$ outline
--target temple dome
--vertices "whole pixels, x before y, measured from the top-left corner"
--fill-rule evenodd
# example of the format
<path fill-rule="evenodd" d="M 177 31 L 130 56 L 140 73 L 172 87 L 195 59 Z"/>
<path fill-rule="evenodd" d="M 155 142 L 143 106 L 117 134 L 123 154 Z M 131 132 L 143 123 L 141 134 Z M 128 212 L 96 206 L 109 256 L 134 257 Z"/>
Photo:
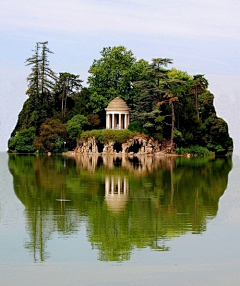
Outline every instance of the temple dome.
<path fill-rule="evenodd" d="M 122 98 L 118 97 L 117 97 L 110 102 L 105 110 L 108 111 L 128 111 L 130 110 L 126 103 Z"/>

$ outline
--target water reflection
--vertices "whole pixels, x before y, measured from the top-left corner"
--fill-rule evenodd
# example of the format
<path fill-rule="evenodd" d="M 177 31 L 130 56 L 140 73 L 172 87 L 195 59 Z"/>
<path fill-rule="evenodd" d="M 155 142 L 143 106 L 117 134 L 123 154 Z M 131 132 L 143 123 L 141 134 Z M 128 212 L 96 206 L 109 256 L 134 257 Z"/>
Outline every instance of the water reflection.
<path fill-rule="evenodd" d="M 30 250 L 35 261 L 45 261 L 51 254 L 51 250 L 47 250 L 47 242 L 53 238 L 56 232 L 67 238 L 75 233 L 81 232 L 81 228 L 86 224 L 88 239 L 94 249 L 98 250 L 99 260 L 108 261 L 121 261 L 130 259 L 132 251 L 136 248 L 143 248 L 148 247 L 155 250 L 165 251 L 169 250 L 167 243 L 169 239 L 190 232 L 200 234 L 206 229 L 207 222 L 217 214 L 219 200 L 227 186 L 228 174 L 232 166 L 231 158 L 219 158 L 212 160 L 208 158 L 195 158 L 191 159 L 166 157 L 142 157 L 84 156 L 78 156 L 71 158 L 36 156 L 9 155 L 9 169 L 13 177 L 14 190 L 19 200 L 24 204 L 27 222 L 26 226 L 29 237 L 25 247 Z"/>
<path fill-rule="evenodd" d="M 114 212 L 119 212 L 123 210 L 125 206 L 128 199 L 129 183 L 129 181 L 127 177 L 116 176 L 112 175 L 111 177 L 106 175 L 105 180 L 105 200 L 109 210 L 113 211 Z"/>

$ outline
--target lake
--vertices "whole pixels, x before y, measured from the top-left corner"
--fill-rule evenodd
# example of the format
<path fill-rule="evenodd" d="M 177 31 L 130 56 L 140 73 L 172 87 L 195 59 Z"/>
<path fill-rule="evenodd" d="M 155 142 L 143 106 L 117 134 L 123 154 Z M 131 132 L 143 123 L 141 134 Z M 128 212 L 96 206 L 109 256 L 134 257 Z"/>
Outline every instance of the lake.
<path fill-rule="evenodd" d="M 240 285 L 240 158 L 236 156 L 229 158 L 193 158 L 171 157 L 79 156 L 78 157 L 19 155 L 0 153 L 0 277 L 1 285 L 152 285 Z"/>

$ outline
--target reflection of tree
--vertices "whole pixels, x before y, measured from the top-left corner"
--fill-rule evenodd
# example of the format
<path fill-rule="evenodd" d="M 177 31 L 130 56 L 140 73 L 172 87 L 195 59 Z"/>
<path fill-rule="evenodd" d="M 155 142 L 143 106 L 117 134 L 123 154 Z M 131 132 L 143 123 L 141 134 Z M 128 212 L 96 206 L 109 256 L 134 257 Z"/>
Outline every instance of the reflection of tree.
<path fill-rule="evenodd" d="M 191 159 L 167 157 L 156 158 L 152 157 L 128 158 L 115 157 L 81 156 L 75 160 L 59 157 L 49 157 L 19 156 L 9 155 L 9 168 L 13 176 L 15 193 L 25 206 L 28 232 L 31 240 L 25 246 L 33 252 L 34 259 L 44 261 L 47 257 L 47 241 L 52 238 L 52 234 L 57 231 L 65 236 L 78 231 L 83 217 L 87 217 L 87 236 L 93 247 L 99 250 L 99 259 L 106 261 L 121 261 L 130 259 L 132 249 L 147 247 L 162 251 L 168 250 L 167 241 L 173 237 L 182 235 L 187 232 L 200 233 L 206 229 L 207 221 L 217 214 L 219 199 L 227 186 L 228 175 L 232 164 L 231 159 L 224 158 L 211 160 L 207 158 L 195 158 Z"/>
<path fill-rule="evenodd" d="M 17 196 L 25 206 L 25 210 L 27 222 L 28 222 L 27 227 L 30 238 L 30 242 L 26 242 L 26 247 L 32 251 L 35 261 L 44 261 L 48 256 L 46 252 L 47 242 L 51 237 L 52 233 L 57 230 L 64 234 L 68 234 L 76 230 L 79 220 L 79 213 L 71 210 L 71 201 L 65 201 L 67 192 L 66 179 L 67 169 L 61 157 L 51 158 L 43 156 L 42 157 L 28 156 L 21 156 L 9 155 L 9 167 L 14 179 L 14 189 Z"/>

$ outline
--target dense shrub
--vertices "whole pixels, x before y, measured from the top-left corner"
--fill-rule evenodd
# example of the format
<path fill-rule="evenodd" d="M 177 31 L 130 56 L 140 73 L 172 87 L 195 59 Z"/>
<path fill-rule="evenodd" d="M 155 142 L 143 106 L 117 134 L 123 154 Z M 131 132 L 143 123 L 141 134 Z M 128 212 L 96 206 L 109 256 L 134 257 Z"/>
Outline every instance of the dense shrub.
<path fill-rule="evenodd" d="M 176 148 L 176 150 L 175 150 L 177 154 L 186 155 L 184 154 L 189 154 L 199 156 L 210 156 L 211 154 L 211 153 L 206 147 L 202 147 L 197 145 L 192 145 L 190 146 L 185 148 L 181 147 L 182 148 Z"/>
<path fill-rule="evenodd" d="M 15 136 L 10 138 L 8 143 L 9 151 L 12 152 L 25 153 L 29 153 L 34 152 L 33 142 L 34 142 L 35 137 L 35 133 L 36 129 L 34 127 L 30 127 L 30 128 L 22 130 L 17 132 Z"/>
<path fill-rule="evenodd" d="M 104 130 L 98 130 L 86 131 L 79 134 L 79 139 L 86 139 L 90 137 L 95 137 L 95 139 L 103 143 L 112 142 L 110 141 L 122 143 L 133 137 L 136 133 L 129 130 L 116 130 L 106 129 Z"/>
<path fill-rule="evenodd" d="M 57 119 L 48 119 L 41 125 L 40 130 L 40 136 L 37 137 L 34 142 L 34 149 L 44 153 L 49 152 L 59 152 L 60 150 L 60 142 L 65 142 L 67 138 L 67 133 L 65 124 L 62 123 L 61 120 Z"/>

